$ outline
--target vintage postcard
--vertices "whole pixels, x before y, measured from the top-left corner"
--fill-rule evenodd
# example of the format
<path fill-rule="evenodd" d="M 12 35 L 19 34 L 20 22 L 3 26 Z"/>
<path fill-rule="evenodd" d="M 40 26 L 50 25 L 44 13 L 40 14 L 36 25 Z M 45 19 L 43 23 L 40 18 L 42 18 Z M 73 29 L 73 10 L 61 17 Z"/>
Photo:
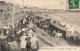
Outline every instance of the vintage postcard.
<path fill-rule="evenodd" d="M 80 51 L 80 0 L 0 0 L 0 51 Z"/>

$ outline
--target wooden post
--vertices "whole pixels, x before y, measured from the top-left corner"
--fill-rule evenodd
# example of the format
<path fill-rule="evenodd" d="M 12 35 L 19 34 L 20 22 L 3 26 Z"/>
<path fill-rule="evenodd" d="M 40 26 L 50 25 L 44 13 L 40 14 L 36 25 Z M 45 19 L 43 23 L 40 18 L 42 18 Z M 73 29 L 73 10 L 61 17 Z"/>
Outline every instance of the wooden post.
<path fill-rule="evenodd" d="M 14 19 L 15 7 L 13 5 L 13 7 L 12 11 L 13 9 L 12 14 L 12 26 L 14 30 Z"/>
<path fill-rule="evenodd" d="M 14 36 L 14 27 L 15 29 L 14 24 L 15 26 L 14 21 L 14 16 L 15 10 L 15 6 L 12 6 L 12 21 L 13 33 Z"/>

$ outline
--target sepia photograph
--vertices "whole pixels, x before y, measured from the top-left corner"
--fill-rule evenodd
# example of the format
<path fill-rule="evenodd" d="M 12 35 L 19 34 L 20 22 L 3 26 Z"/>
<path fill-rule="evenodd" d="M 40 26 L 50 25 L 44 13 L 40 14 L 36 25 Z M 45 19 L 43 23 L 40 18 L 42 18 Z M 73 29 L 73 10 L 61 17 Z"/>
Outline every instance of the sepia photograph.
<path fill-rule="evenodd" d="M 80 48 L 80 0 L 0 0 L 0 51 L 80 51 L 79 46 Z"/>

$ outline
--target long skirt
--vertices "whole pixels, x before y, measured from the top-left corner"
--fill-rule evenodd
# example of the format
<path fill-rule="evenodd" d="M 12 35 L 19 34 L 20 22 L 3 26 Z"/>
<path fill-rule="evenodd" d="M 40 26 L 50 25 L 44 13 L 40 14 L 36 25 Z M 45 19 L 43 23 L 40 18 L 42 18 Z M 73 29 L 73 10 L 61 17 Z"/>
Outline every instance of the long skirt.
<path fill-rule="evenodd" d="M 22 41 L 21 42 L 21 46 L 19 47 L 23 48 L 26 48 L 26 43 L 28 43 L 24 40 Z"/>

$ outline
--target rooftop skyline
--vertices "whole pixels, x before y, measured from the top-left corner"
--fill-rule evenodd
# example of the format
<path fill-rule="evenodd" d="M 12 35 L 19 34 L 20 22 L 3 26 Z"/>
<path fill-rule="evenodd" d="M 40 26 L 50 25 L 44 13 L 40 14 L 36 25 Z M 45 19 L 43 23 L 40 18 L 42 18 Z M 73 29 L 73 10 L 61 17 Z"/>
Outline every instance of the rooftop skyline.
<path fill-rule="evenodd" d="M 20 7 L 23 7 L 23 5 L 25 6 L 28 5 L 28 6 L 39 7 L 39 8 L 48 8 L 48 9 L 66 9 L 66 2 L 67 0 L 47 0 L 45 1 L 45 0 L 4 0 L 4 1 L 13 3 L 13 4 L 18 4 Z M 3 1 L 3 0 L 0 0 L 0 1 Z M 23 1 L 23 2 L 22 2 Z M 24 4 L 23 4 L 24 3 Z"/>

